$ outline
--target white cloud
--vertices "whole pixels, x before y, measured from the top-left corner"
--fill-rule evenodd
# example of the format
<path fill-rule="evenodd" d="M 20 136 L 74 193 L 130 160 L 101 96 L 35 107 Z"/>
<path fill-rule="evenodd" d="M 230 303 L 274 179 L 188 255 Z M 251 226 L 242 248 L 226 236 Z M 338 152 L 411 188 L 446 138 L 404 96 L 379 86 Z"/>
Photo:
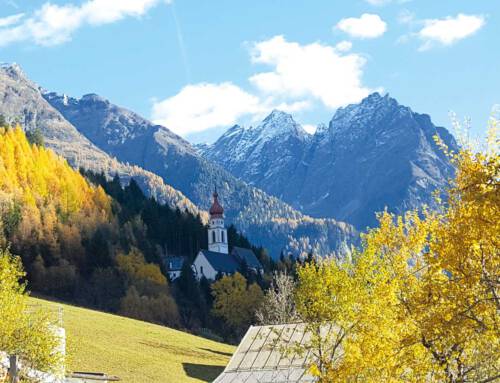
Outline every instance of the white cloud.
<path fill-rule="evenodd" d="M 282 110 L 289 113 L 303 112 L 320 104 L 332 109 L 360 100 L 372 91 L 362 85 L 361 79 L 365 58 L 356 54 L 342 54 L 338 46 L 332 46 L 315 43 L 304 45 L 286 41 L 283 36 L 276 36 L 271 39 L 255 43 L 251 49 L 251 59 L 255 64 L 270 66 L 272 70 L 255 74 L 248 79 L 256 88 L 251 92 L 243 89 L 230 82 L 216 84 L 210 83 L 203 83 L 185 86 L 175 95 L 164 100 L 153 102 L 152 119 L 157 123 L 163 125 L 184 136 L 194 133 L 232 125 L 243 121 L 253 123 L 258 122 L 273 109 Z M 344 49 L 350 48 L 349 42 L 343 42 Z M 310 131 L 314 129 L 310 126 L 306 126 Z"/>
<path fill-rule="evenodd" d="M 386 32 L 387 28 L 387 24 L 381 19 L 379 15 L 373 14 L 364 13 L 358 18 L 350 17 L 352 18 L 346 18 L 341 20 L 337 23 L 336 28 L 348 34 L 353 37 L 365 39 L 370 38 L 376 38 L 382 36 Z"/>
<path fill-rule="evenodd" d="M 432 19 L 424 20 L 424 27 L 417 33 L 418 37 L 424 41 L 423 45 L 420 48 L 420 50 L 426 50 L 432 47 L 435 43 L 443 45 L 451 45 L 475 33 L 485 25 L 485 18 L 481 15 L 473 15 L 459 14 L 454 17 L 450 16 L 440 19 Z"/>
<path fill-rule="evenodd" d="M 165 126 L 177 133 L 183 135 L 201 131 L 220 126 L 229 126 L 234 124 L 242 117 L 246 115 L 260 113 L 264 110 L 259 98 L 246 92 L 237 86 L 229 82 L 219 84 L 203 83 L 185 86 L 179 93 L 162 101 L 155 102 L 153 106 L 152 117 L 155 123 Z"/>
<path fill-rule="evenodd" d="M 252 52 L 252 62 L 272 66 L 273 70 L 269 72 L 262 72 L 251 76 L 249 80 L 262 92 L 275 98 L 296 99 L 306 99 L 311 98 L 319 100 L 328 107 L 335 108 L 353 102 L 357 102 L 371 91 L 362 85 L 361 77 L 365 59 L 357 54 L 340 55 L 334 47 L 317 43 L 305 45 L 286 41 L 283 36 L 276 36 L 268 40 L 256 43 Z"/>
<path fill-rule="evenodd" d="M 335 45 L 335 50 L 339 52 L 346 52 L 352 49 L 352 42 L 343 40 Z"/>
<path fill-rule="evenodd" d="M 24 16 L 24 14 L 22 13 L 18 13 L 20 14 L 17 14 L 9 16 L 2 18 L 0 18 L 0 28 L 2 28 L 10 26 L 14 24 L 17 24 Z"/>
<path fill-rule="evenodd" d="M 306 132 L 310 134 L 314 134 L 316 132 L 317 128 L 317 126 L 310 124 L 303 124 L 302 126 Z"/>
<path fill-rule="evenodd" d="M 44 46 L 49 46 L 63 43 L 71 39 L 73 33 L 78 29 L 86 25 L 96 26 L 115 22 L 128 17 L 141 17 L 153 7 L 163 1 L 160 0 L 89 0 L 78 6 L 73 4 L 59 5 L 46 2 L 29 17 L 23 17 L 19 15 L 10 16 L 12 22 L 6 25 L 0 25 L 0 46 L 4 46 L 18 42 L 27 41 Z"/>

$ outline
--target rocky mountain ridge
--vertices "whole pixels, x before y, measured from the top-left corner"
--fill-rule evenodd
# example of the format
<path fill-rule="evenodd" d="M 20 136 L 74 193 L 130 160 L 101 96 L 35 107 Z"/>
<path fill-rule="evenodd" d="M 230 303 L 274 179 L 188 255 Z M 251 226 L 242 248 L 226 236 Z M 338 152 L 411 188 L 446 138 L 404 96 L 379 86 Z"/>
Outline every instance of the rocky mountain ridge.
<path fill-rule="evenodd" d="M 424 204 L 433 205 L 433 191 L 444 187 L 454 171 L 445 155 L 434 141 L 434 136 L 438 134 L 446 145 L 455 150 L 457 146 L 455 140 L 445 128 L 434 126 L 428 115 L 413 112 L 409 107 L 401 105 L 393 98 L 374 93 L 357 104 L 338 109 L 328 125 L 320 125 L 314 135 L 307 135 L 290 115 L 275 111 L 256 128 L 244 128 L 237 126 L 230 129 L 213 144 L 199 147 L 200 153 L 209 160 L 219 163 L 243 180 L 283 200 L 304 213 L 316 217 L 328 217 L 347 222 L 360 229 L 376 224 L 375 213 L 385 208 L 397 212 L 420 207 Z M 281 126 L 273 132 L 266 132 L 266 136 L 271 137 L 261 146 L 254 132 L 264 130 L 279 114 Z"/>
<path fill-rule="evenodd" d="M 1 64 L 0 69 L 0 113 L 13 123 L 18 122 L 27 131 L 39 129 L 43 135 L 46 145 L 60 155 L 66 158 L 70 164 L 76 168 L 81 167 L 97 172 L 103 172 L 112 178 L 117 173 L 125 184 L 133 177 L 146 192 L 161 201 L 170 205 L 189 210 L 195 214 L 206 214 L 201 211 L 181 193 L 163 182 L 160 177 L 139 167 L 120 162 L 97 147 L 83 135 L 43 98 L 43 92 L 39 86 L 30 80 L 17 64 Z"/>
<path fill-rule="evenodd" d="M 298 253 L 314 249 L 320 253 L 343 252 L 349 242 L 357 239 L 356 231 L 348 225 L 331 220 L 315 220 L 299 212 L 280 200 L 246 184 L 221 167 L 201 157 L 190 144 L 164 127 L 156 125 L 132 112 L 114 105 L 98 95 L 91 94 L 78 99 L 45 91 L 27 77 L 17 65 L 7 65 L 0 68 L 0 113 L 12 120 L 17 119 L 26 130 L 40 129 L 48 146 L 67 159 L 74 167 L 82 167 L 99 172 L 103 171 L 111 177 L 116 173 L 125 181 L 134 177 L 146 191 L 160 200 L 204 215 L 213 189 L 217 185 L 228 216 L 228 222 L 236 224 L 254 243 L 264 245 L 275 257 L 283 250 Z"/>

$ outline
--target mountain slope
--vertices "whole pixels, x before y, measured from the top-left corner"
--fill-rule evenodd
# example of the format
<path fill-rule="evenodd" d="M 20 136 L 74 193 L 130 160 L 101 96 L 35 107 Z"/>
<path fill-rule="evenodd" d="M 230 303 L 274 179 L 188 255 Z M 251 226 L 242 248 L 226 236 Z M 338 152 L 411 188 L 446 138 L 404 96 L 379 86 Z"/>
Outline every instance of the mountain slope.
<path fill-rule="evenodd" d="M 182 209 L 186 208 L 195 214 L 199 213 L 197 207 L 192 203 L 181 193 L 164 183 L 161 178 L 136 166 L 132 166 L 119 162 L 97 147 L 85 137 L 54 108 L 44 99 L 38 85 L 29 80 L 17 64 L 0 66 L 0 113 L 10 120 L 19 122 L 26 131 L 38 129 L 42 132 L 46 145 L 67 159 L 70 164 L 75 167 L 81 167 L 98 172 L 103 172 L 110 176 L 118 174 L 125 183 L 133 177 L 149 194 L 154 196 L 160 201 L 165 202 L 172 206 L 178 206 Z"/>
<path fill-rule="evenodd" d="M 324 253 L 345 251 L 345 245 L 356 238 L 356 234 L 352 228 L 335 220 L 317 221 L 300 213 L 278 199 L 248 185 L 235 177 L 223 167 L 206 160 L 187 142 L 164 127 L 156 125 L 128 110 L 114 105 L 102 97 L 92 94 L 78 99 L 45 92 L 44 97 L 54 107 L 85 136 L 100 149 L 118 158 L 118 160 L 139 166 L 157 174 L 168 184 L 179 190 L 200 207 L 208 208 L 212 191 L 217 186 L 229 222 L 235 223 L 254 243 L 260 243 L 269 249 L 273 255 L 277 255 L 284 249 L 300 252 L 314 248 Z"/>
<path fill-rule="evenodd" d="M 77 371 L 103 372 L 120 377 L 123 382 L 134 383 L 155 383 L 174 382 L 178 383 L 199 382 L 211 382 L 224 369 L 235 347 L 169 328 L 88 309 L 31 298 L 31 303 L 40 306 L 49 311 L 55 311 L 62 307 L 62 317 L 67 339 L 68 370 Z"/>
<path fill-rule="evenodd" d="M 289 134 L 276 136 L 268 145 L 247 144 L 252 142 L 252 132 L 256 129 L 232 128 L 212 145 L 200 148 L 200 152 L 208 159 L 223 164 L 238 177 L 280 198 L 307 214 L 317 217 L 330 217 L 350 223 L 361 229 L 376 224 L 375 213 L 387 207 L 392 211 L 398 212 L 428 204 L 433 205 L 432 191 L 443 187 L 454 171 L 446 158 L 434 141 L 433 136 L 439 134 L 446 144 L 454 149 L 457 144 L 446 129 L 434 126 L 427 115 L 415 113 L 409 108 L 398 104 L 395 99 L 374 93 L 363 100 L 360 104 L 350 105 L 337 111 L 329 125 L 320 127 L 313 136 L 303 138 L 298 128 L 290 129 L 290 118 L 283 118 L 281 123 L 289 128 L 279 126 L 278 131 L 286 130 Z M 230 148 L 246 146 L 246 154 L 242 156 L 232 152 Z M 250 172 L 246 160 L 250 154 L 253 158 Z M 271 115 L 259 127 L 265 127 Z M 290 150 L 290 141 L 296 145 Z"/>

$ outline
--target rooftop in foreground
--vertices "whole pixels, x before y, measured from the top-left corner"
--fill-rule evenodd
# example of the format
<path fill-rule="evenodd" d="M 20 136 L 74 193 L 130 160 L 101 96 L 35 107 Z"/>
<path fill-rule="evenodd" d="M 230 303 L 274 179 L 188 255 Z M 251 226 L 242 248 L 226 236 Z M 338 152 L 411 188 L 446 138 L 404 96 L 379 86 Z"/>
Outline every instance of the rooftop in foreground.
<path fill-rule="evenodd" d="M 300 354 L 286 351 L 287 346 L 302 345 L 307 344 L 309 338 L 305 330 L 305 324 L 288 324 L 280 325 L 250 327 L 224 371 L 213 383 L 238 383 L 243 382 L 252 383 L 256 382 L 263 383 L 305 383 L 316 382 L 315 378 L 308 374 L 308 367 L 312 357 L 310 353 Z"/>

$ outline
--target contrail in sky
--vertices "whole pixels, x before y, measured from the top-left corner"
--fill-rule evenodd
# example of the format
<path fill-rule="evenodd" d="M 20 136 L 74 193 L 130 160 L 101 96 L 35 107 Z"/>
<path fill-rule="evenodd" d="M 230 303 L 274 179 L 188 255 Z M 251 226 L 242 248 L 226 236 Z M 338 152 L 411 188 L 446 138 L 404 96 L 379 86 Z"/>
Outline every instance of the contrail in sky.
<path fill-rule="evenodd" d="M 187 53 L 182 31 L 177 15 L 175 8 L 175 3 L 173 0 L 170 4 L 171 11 L 175 26 L 176 30 L 177 39 L 185 72 L 186 82 L 187 84 L 191 83 L 191 73 Z"/>

